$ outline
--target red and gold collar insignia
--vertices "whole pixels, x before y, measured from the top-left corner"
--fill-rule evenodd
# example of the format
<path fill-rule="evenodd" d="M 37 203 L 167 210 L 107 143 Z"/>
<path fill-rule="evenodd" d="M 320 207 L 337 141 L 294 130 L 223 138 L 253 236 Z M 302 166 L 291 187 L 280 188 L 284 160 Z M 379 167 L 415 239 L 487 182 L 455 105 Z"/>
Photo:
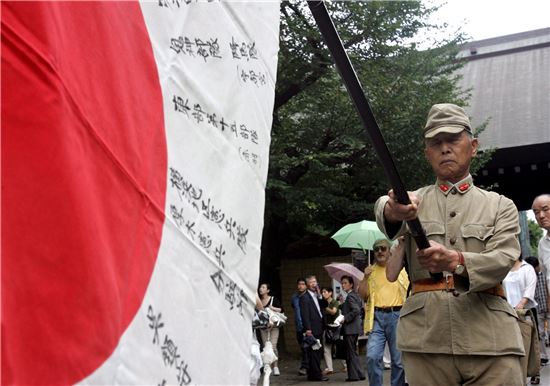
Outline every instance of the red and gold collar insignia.
<path fill-rule="evenodd" d="M 470 186 L 470 184 L 466 182 L 466 183 L 463 184 L 458 187 L 459 191 L 461 192 L 465 192 Z"/>
<path fill-rule="evenodd" d="M 441 184 L 440 183 L 439 188 L 442 192 L 446 192 L 450 189 L 449 188 L 446 184 Z"/>

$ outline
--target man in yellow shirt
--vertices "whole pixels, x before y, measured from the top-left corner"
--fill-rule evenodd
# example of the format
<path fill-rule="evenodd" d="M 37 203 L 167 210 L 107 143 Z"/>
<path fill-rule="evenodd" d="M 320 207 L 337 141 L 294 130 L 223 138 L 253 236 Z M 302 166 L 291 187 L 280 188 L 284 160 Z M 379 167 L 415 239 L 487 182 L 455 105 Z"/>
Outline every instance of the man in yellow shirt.
<path fill-rule="evenodd" d="M 384 348 L 387 342 L 390 350 L 391 360 L 391 386 L 401 386 L 405 384 L 405 376 L 400 353 L 397 348 L 396 333 L 400 310 L 405 300 L 409 282 L 406 271 L 402 269 L 396 281 L 390 283 L 386 276 L 386 264 L 390 255 L 390 242 L 385 239 L 378 239 L 373 246 L 376 263 L 365 268 L 365 276 L 360 287 L 360 292 L 367 302 L 366 323 L 366 332 L 370 331 L 367 346 L 367 371 L 369 379 L 369 385 L 378 386 L 383 385 L 383 373 L 384 369 L 383 358 Z"/>

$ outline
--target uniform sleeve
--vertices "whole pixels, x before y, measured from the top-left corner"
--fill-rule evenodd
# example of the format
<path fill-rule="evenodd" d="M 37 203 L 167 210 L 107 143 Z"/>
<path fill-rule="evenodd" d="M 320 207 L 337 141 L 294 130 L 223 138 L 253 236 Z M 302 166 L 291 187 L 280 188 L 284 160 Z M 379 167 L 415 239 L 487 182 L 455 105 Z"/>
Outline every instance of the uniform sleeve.
<path fill-rule="evenodd" d="M 398 279 L 402 290 L 401 292 L 403 296 L 403 300 L 405 300 L 407 296 L 408 289 L 410 284 L 410 281 L 407 273 L 404 267 L 401 269 Z"/>
<path fill-rule="evenodd" d="M 374 211 L 378 228 L 391 240 L 394 240 L 401 236 L 405 235 L 408 231 L 407 224 L 405 221 L 398 223 L 390 223 L 385 220 L 384 215 L 384 208 L 389 199 L 389 195 L 384 195 L 379 198 L 376 202 L 374 207 Z M 424 187 L 408 193 L 414 193 L 421 201 L 424 194 L 429 187 Z"/>
<path fill-rule="evenodd" d="M 374 207 L 374 211 L 378 228 L 390 239 L 392 240 L 402 235 L 406 232 L 406 223 L 404 222 L 393 224 L 386 222 L 384 216 L 384 209 L 385 205 L 389 199 L 389 196 L 385 195 L 380 197 L 376 202 Z"/>
<path fill-rule="evenodd" d="M 481 252 L 463 252 L 468 273 L 469 279 L 469 291 L 477 292 L 494 287 L 504 279 L 511 268 L 520 255 L 520 246 L 518 236 L 520 231 L 519 224 L 519 218 L 517 210 L 512 201 L 503 196 L 500 196 L 494 226 L 494 233 L 487 241 L 484 248 Z"/>

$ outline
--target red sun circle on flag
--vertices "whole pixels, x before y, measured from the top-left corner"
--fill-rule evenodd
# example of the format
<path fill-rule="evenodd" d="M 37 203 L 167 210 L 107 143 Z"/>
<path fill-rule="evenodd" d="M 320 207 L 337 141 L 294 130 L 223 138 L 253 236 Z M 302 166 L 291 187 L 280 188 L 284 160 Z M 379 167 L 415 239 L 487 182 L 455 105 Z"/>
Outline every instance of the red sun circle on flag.
<path fill-rule="evenodd" d="M 167 154 L 161 88 L 151 45 L 139 4 L 130 2 L 2 2 L 2 371 L 4 384 L 66 384 L 78 382 L 96 370 L 113 352 L 141 304 L 155 264 L 162 232 L 166 189 Z"/>

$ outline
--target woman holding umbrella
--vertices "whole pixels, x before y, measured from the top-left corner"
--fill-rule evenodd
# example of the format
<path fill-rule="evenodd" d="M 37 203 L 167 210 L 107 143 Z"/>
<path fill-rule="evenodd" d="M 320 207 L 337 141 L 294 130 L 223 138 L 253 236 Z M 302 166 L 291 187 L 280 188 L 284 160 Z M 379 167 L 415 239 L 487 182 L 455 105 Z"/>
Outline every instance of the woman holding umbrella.
<path fill-rule="evenodd" d="M 345 302 L 341 307 L 341 311 L 344 318 L 342 328 L 346 350 L 346 361 L 348 378 L 345 380 L 349 382 L 364 380 L 365 376 L 360 364 L 359 358 L 356 349 L 359 334 L 363 332 L 361 313 L 363 306 L 363 302 L 357 293 L 353 291 L 354 285 L 354 280 L 352 276 L 344 275 L 341 279 L 341 284 L 343 289 L 347 294 Z"/>

